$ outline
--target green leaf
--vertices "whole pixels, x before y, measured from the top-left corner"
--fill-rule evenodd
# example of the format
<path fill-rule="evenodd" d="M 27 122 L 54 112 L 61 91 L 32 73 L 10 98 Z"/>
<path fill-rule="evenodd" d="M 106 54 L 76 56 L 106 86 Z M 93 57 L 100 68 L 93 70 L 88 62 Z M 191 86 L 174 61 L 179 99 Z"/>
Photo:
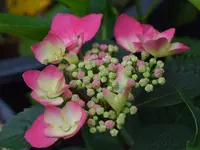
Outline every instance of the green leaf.
<path fill-rule="evenodd" d="M 101 133 L 91 134 L 89 131 L 88 127 L 84 127 L 82 130 L 82 132 L 85 142 L 87 149 L 88 150 L 123 150 L 123 146 L 120 142 L 117 137 L 112 137 L 109 133 L 105 132 L 107 133 Z"/>
<path fill-rule="evenodd" d="M 191 38 L 189 37 L 175 37 L 173 40 L 173 42 L 179 42 L 184 44 L 190 47 L 190 50 L 181 54 L 182 55 L 177 55 L 177 57 L 184 58 L 200 58 L 200 50 L 199 52 L 200 44 L 200 40 Z"/>
<path fill-rule="evenodd" d="M 200 94 L 199 86 L 200 84 L 200 61 L 196 60 L 188 60 L 174 59 L 167 62 L 165 62 L 165 71 L 164 76 L 166 79 L 166 84 L 162 86 L 155 86 L 154 91 L 147 94 L 144 90 L 136 99 L 137 100 L 143 100 L 136 103 L 141 103 L 137 105 L 139 106 L 143 106 L 142 105 L 154 107 L 160 107 L 169 106 L 181 103 L 183 102 L 179 95 L 175 90 L 173 86 L 174 85 L 179 88 L 184 95 L 189 99 L 192 99 Z"/>
<path fill-rule="evenodd" d="M 192 133 L 187 126 L 175 124 L 154 124 L 156 125 L 151 125 L 143 128 L 137 135 L 137 138 L 135 138 L 135 149 L 138 150 L 180 150 L 185 149 L 185 145 L 189 139 L 190 140 L 192 137 Z"/>
<path fill-rule="evenodd" d="M 98 13 L 102 11 L 104 11 L 102 10 L 106 7 L 107 3 L 107 0 L 97 0 L 99 1 L 95 0 L 90 0 L 90 12 L 94 13 Z"/>
<path fill-rule="evenodd" d="M 24 137 L 25 133 L 30 126 L 34 121 L 44 110 L 45 109 L 41 106 L 36 106 L 26 109 L 22 112 L 11 118 L 4 126 L 1 132 L 0 133 L 0 147 L 8 148 L 11 149 L 20 150 L 25 148 L 29 148 L 30 146 L 26 141 Z"/>
<path fill-rule="evenodd" d="M 185 103 L 190 111 L 194 120 L 195 125 L 196 129 L 194 137 L 193 142 L 188 142 L 187 145 L 187 150 L 195 150 L 200 149 L 200 136 L 199 132 L 200 126 L 200 112 L 199 108 L 196 107 L 193 103 L 193 102 L 185 98 L 184 96 L 179 89 L 175 86 L 174 87 L 181 98 Z"/>
<path fill-rule="evenodd" d="M 90 1 L 88 0 L 58 0 L 59 2 L 69 8 L 73 13 L 74 14 L 78 16 L 83 16 L 87 14 L 88 13 L 89 5 Z"/>
<path fill-rule="evenodd" d="M 200 1 L 198 0 L 187 0 L 194 5 L 199 11 L 200 9 Z"/>
<path fill-rule="evenodd" d="M 19 51 L 20 55 L 25 56 L 33 56 L 33 51 L 32 53 L 31 46 L 36 43 L 38 42 L 27 38 L 21 38 L 20 41 L 19 47 Z"/>
<path fill-rule="evenodd" d="M 22 37 L 26 37 L 33 40 L 42 40 L 47 33 L 49 29 L 49 25 L 46 21 L 45 19 L 32 17 L 26 16 L 17 16 L 10 14 L 0 13 L 0 33 L 6 33 L 11 34 Z"/>

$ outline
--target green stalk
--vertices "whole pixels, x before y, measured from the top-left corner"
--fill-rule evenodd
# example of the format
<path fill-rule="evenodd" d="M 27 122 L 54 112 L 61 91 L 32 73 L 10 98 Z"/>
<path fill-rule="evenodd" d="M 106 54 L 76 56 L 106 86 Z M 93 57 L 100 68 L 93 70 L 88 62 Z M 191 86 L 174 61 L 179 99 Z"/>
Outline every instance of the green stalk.
<path fill-rule="evenodd" d="M 125 143 L 129 146 L 130 150 L 134 150 L 134 141 L 127 131 L 126 132 L 125 128 L 122 128 L 120 131 L 120 135 L 124 140 Z"/>

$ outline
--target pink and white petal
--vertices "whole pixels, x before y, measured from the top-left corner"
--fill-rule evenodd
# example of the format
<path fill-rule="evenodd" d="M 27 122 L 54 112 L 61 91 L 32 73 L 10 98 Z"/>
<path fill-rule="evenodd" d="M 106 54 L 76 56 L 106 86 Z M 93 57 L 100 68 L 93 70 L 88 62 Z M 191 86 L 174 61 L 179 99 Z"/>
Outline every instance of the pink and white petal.
<path fill-rule="evenodd" d="M 58 139 L 59 138 L 56 138 L 46 137 L 44 134 L 45 127 L 46 129 L 48 126 L 44 121 L 44 116 L 43 114 L 41 115 L 36 119 L 32 125 L 27 131 L 25 135 L 25 138 L 29 144 L 33 147 L 38 148 L 45 148 L 50 146 L 54 144 Z"/>
<path fill-rule="evenodd" d="M 64 122 L 61 115 L 61 109 L 53 106 L 48 106 L 45 108 L 44 117 L 45 123 L 53 126 L 63 126 L 64 124 Z"/>
<path fill-rule="evenodd" d="M 29 70 L 25 72 L 22 74 L 22 76 L 23 78 L 28 87 L 29 87 L 33 90 L 36 90 L 38 87 L 37 81 L 39 76 L 40 76 L 40 71 L 34 70 Z"/>
<path fill-rule="evenodd" d="M 144 49 L 150 53 L 151 55 L 151 52 L 156 52 L 157 51 L 167 43 L 169 41 L 165 38 L 163 37 L 161 38 L 160 38 L 156 40 L 150 40 L 144 43 L 143 44 Z"/>
<path fill-rule="evenodd" d="M 168 39 L 169 42 L 171 42 L 171 41 L 174 36 L 175 32 L 175 28 L 171 28 L 167 30 L 165 30 L 165 31 L 161 33 L 161 37 L 162 36 Z"/>
<path fill-rule="evenodd" d="M 72 101 L 74 102 L 71 101 L 66 103 L 65 107 L 63 107 L 61 113 L 62 113 L 62 117 L 64 118 L 65 123 L 71 126 L 74 126 L 76 123 L 77 122 L 81 120 L 82 114 L 82 109 L 80 105 L 76 102 Z"/>
<path fill-rule="evenodd" d="M 156 29 L 152 28 L 154 27 L 148 24 L 142 24 L 143 31 L 143 35 L 149 37 L 147 38 L 152 38 L 150 39 L 154 38 L 154 32 L 155 34 L 154 30 Z"/>
<path fill-rule="evenodd" d="M 78 126 L 77 125 L 72 127 L 67 131 L 63 130 L 62 127 L 58 127 L 50 126 L 44 130 L 44 135 L 48 137 L 60 138 L 73 134 L 76 130 Z"/>
<path fill-rule="evenodd" d="M 61 86 L 57 89 L 59 89 L 55 95 L 59 96 L 60 95 L 64 93 L 69 87 L 69 85 L 65 84 L 63 84 L 65 85 L 61 87 Z"/>
<path fill-rule="evenodd" d="M 64 139 L 67 139 L 72 137 L 76 135 L 84 124 L 87 118 L 87 113 L 83 108 L 82 110 L 82 116 L 80 121 L 79 121 L 76 129 L 74 133 L 73 131 L 73 133 L 69 135 L 64 137 Z"/>
<path fill-rule="evenodd" d="M 51 31 L 49 32 L 52 32 L 56 34 L 63 40 L 66 47 L 68 46 L 72 38 L 76 36 L 75 33 L 74 29 L 73 29 L 74 27 L 80 19 L 80 18 L 77 17 L 73 15 L 69 14 L 62 14 L 60 13 L 56 15 L 53 19 L 51 26 Z"/>
<path fill-rule="evenodd" d="M 181 43 L 177 42 L 176 43 L 172 43 L 170 48 L 170 52 L 172 55 L 184 52 L 189 50 L 191 49 L 187 46 Z"/>
<path fill-rule="evenodd" d="M 145 51 L 143 47 L 141 42 L 133 42 L 133 44 L 136 50 L 139 52 Z"/>
<path fill-rule="evenodd" d="M 64 101 L 65 100 L 61 97 L 57 97 L 57 98 L 50 99 L 46 96 L 43 96 L 39 95 L 34 91 L 31 92 L 31 97 L 35 100 L 41 104 L 45 106 L 56 106 L 61 105 Z"/>
<path fill-rule="evenodd" d="M 125 49 L 131 52 L 135 53 L 136 51 L 132 43 L 135 42 L 139 42 L 139 40 L 136 35 L 139 34 L 143 34 L 143 30 L 141 24 L 136 20 L 129 16 L 125 14 L 121 14 L 123 15 L 120 15 L 116 22 L 114 29 L 114 33 L 117 43 Z"/>
<path fill-rule="evenodd" d="M 94 14 L 90 14 L 86 16 L 85 16 L 79 20 L 75 27 L 75 31 L 78 33 L 84 33 L 83 42 L 84 43 L 92 39 L 95 35 L 99 29 L 101 24 L 101 22 L 103 15 L 101 14 L 96 14 L 92 13 Z"/>

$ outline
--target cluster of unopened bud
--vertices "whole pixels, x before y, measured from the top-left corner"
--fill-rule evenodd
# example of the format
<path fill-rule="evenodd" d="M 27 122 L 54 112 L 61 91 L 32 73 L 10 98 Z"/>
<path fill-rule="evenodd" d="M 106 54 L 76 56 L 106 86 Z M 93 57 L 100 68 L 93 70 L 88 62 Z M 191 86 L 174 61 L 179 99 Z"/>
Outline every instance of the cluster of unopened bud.
<path fill-rule="evenodd" d="M 163 77 L 164 69 L 163 70 L 164 64 L 162 61 L 155 58 L 149 58 L 148 53 L 141 53 L 141 58 L 140 58 L 133 54 L 128 55 L 123 57 L 121 64 L 118 59 L 112 56 L 113 53 L 118 51 L 118 46 L 94 43 L 91 50 L 88 50 L 85 54 L 83 60 L 78 60 L 78 57 L 72 54 L 70 58 L 66 58 L 69 63 L 66 65 L 60 63 L 59 68 L 69 75 L 71 79 L 69 83 L 71 88 L 80 89 L 85 89 L 90 101 L 87 102 L 88 114 L 88 118 L 87 123 L 90 128 L 90 133 L 103 132 L 109 130 L 112 136 L 117 136 L 118 132 L 123 126 L 125 122 L 126 116 L 129 114 L 133 115 L 137 113 L 137 109 L 132 103 L 134 96 L 130 92 L 132 88 L 136 88 L 143 87 L 147 93 L 153 91 L 153 86 L 158 84 L 163 85 L 165 82 L 165 78 Z M 104 96 L 103 89 L 106 89 L 114 94 L 120 97 L 126 90 L 127 87 L 129 91 L 129 96 L 125 96 L 121 99 L 125 102 L 119 112 L 115 111 L 115 106 L 113 106 L 106 100 Z M 77 94 L 73 94 L 69 91 L 64 93 L 64 98 L 79 102 L 81 106 L 85 106 L 85 102 L 81 100 Z M 122 66 L 123 70 L 123 74 L 125 81 L 119 81 L 119 72 L 122 73 L 119 71 Z M 126 82 L 123 88 L 123 82 Z M 121 85 L 123 89 L 120 89 Z"/>

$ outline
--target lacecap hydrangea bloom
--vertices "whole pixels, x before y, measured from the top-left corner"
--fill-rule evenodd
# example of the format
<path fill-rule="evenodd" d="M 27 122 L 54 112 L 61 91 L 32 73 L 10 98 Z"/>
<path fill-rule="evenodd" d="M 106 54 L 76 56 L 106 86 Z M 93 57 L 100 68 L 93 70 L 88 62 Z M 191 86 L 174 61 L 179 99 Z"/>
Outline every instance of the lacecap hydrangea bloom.
<path fill-rule="evenodd" d="M 23 76 L 25 82 L 32 90 L 31 97 L 46 107 L 44 113 L 40 115 L 26 132 L 25 137 L 32 147 L 43 148 L 53 145 L 60 138 L 66 139 L 72 137 L 80 130 L 84 123 L 86 122 L 92 135 L 97 132 L 104 132 L 109 131 L 112 136 L 117 136 L 120 130 L 125 123 L 127 115 L 132 115 L 136 114 L 138 109 L 134 104 L 134 96 L 132 92 L 136 88 L 142 88 L 147 92 L 152 92 L 155 86 L 160 85 L 164 85 L 166 81 L 164 77 L 164 62 L 158 58 L 163 57 L 183 52 L 190 49 L 181 43 L 171 43 L 172 38 L 176 29 L 170 29 L 161 33 L 156 30 L 150 25 L 144 25 L 132 18 L 124 14 L 119 17 L 114 28 L 115 38 L 118 44 L 130 53 L 120 60 L 112 55 L 120 50 L 117 45 L 93 43 L 90 50 L 86 51 L 83 57 L 79 57 L 79 53 L 84 43 L 90 40 L 94 37 L 100 26 L 102 14 L 90 14 L 82 18 L 77 17 L 69 14 L 57 14 L 53 19 L 50 31 L 44 40 L 32 46 L 32 49 L 37 60 L 43 64 L 47 64 L 51 63 L 55 65 L 49 65 L 41 71 L 33 70 L 26 71 Z M 80 90 L 86 92 L 85 96 L 78 94 Z M 66 84 L 65 75 L 69 77 L 70 81 Z"/>

